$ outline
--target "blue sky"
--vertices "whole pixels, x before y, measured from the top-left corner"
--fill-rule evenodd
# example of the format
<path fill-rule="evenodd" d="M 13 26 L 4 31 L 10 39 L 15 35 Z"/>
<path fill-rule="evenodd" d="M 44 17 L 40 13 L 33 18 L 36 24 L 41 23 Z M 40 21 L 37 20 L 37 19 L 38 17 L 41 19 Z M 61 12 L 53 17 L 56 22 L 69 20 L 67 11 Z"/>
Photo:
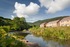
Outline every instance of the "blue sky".
<path fill-rule="evenodd" d="M 60 0 L 58 1 L 58 0 L 56 0 L 55 2 L 53 0 L 0 0 L 0 16 L 2 16 L 7 18 L 12 18 L 12 15 L 13 17 L 18 16 L 18 17 L 25 17 L 27 22 L 34 22 L 38 20 L 48 19 L 47 18 L 59 17 L 59 16 L 70 16 L 70 6 L 69 3 L 70 3 L 70 0 L 64 1 L 61 0 L 61 2 L 59 2 Z M 23 13 L 21 13 L 21 11 L 19 11 L 21 9 Z M 18 16 L 18 15 L 22 15 L 22 16 Z M 25 6 L 21 5 L 24 4 Z M 33 10 L 31 9 L 32 6 Z M 19 8 L 19 6 L 22 6 Z M 25 8 L 27 8 L 26 10 Z M 48 2 L 50 2 L 48 3 Z M 31 3 L 32 2 L 32 3 Z M 59 3 L 60 3 L 60 4 Z M 20 5 L 19 5 L 20 4 Z M 50 4 L 51 4 L 51 5 Z M 55 5 L 56 4 L 56 5 Z M 58 7 L 58 8 L 57 8 Z M 22 8 L 22 9 L 21 8 Z M 29 8 L 30 8 L 30 9 Z M 25 9 L 25 10 L 24 10 Z"/>

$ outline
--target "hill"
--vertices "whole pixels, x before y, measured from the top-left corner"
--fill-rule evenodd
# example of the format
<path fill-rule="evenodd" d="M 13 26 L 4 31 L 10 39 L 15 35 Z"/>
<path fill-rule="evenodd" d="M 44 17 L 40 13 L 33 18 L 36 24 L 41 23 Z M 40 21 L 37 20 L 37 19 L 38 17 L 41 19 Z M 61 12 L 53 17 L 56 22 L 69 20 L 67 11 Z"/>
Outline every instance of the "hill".
<path fill-rule="evenodd" d="M 10 23 L 11 19 L 2 17 L 0 15 L 0 26 L 6 25 L 10 25 Z"/>
<path fill-rule="evenodd" d="M 49 18 L 51 19 L 40 20 L 33 23 L 32 25 L 38 26 L 42 23 L 44 22 L 48 22 L 56 20 L 66 18 L 64 17 L 69 17 L 67 16 L 61 16 L 61 17 Z"/>

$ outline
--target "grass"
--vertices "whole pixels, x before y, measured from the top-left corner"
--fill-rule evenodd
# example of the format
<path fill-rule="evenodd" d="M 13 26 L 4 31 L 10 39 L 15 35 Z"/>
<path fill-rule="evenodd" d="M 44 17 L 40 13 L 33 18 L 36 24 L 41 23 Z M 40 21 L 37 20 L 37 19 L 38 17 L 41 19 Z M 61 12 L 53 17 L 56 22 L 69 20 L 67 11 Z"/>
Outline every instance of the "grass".
<path fill-rule="evenodd" d="M 39 36 L 52 39 L 65 40 L 69 40 L 70 38 L 70 27 L 55 27 L 51 28 L 53 27 L 46 28 L 42 28 L 34 27 L 30 29 L 29 29 L 33 34 Z"/>

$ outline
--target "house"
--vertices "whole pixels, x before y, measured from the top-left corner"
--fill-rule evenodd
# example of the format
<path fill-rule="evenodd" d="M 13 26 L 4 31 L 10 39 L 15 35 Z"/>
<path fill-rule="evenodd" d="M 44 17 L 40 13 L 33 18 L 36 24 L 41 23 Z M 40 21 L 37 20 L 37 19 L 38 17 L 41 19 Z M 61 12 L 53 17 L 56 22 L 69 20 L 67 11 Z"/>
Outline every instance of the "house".
<path fill-rule="evenodd" d="M 51 21 L 47 23 L 46 22 L 41 24 L 40 27 L 53 27 L 64 26 L 70 26 L 70 16 L 60 19 L 52 21 Z"/>
<path fill-rule="evenodd" d="M 40 23 L 40 28 L 43 28 L 47 26 L 45 24 L 47 23 L 45 22 L 41 24 Z"/>
<path fill-rule="evenodd" d="M 60 23 L 60 26 L 70 26 L 70 16 L 68 17 L 66 17 L 62 19 L 59 23 Z"/>
<path fill-rule="evenodd" d="M 54 20 L 56 21 L 51 21 L 46 24 L 46 27 L 55 27 L 59 26 L 59 20 Z"/>

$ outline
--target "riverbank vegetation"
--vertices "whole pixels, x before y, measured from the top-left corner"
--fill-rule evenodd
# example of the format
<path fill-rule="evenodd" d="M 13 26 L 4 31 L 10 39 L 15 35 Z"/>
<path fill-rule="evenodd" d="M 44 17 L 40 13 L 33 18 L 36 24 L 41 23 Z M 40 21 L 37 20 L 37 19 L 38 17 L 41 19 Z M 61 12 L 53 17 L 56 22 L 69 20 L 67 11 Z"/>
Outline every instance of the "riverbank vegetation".
<path fill-rule="evenodd" d="M 1 17 L 0 18 L 0 47 L 29 47 L 24 43 L 26 42 L 23 42 L 20 40 L 24 38 L 24 36 L 17 35 L 12 33 L 11 35 L 10 31 L 13 31 L 15 34 L 15 31 L 21 31 L 25 29 L 27 30 L 29 27 L 30 29 L 30 27 L 26 21 L 25 18 L 22 17 L 22 18 L 15 17 L 13 20 L 7 18 Z"/>
<path fill-rule="evenodd" d="M 2 27 L 1 25 L 0 30 L 0 47 L 27 47 L 25 43 L 21 41 L 20 40 L 16 35 L 10 34 L 8 33 L 9 29 L 9 26 L 6 26 Z"/>
<path fill-rule="evenodd" d="M 53 27 L 45 28 L 34 27 L 30 29 L 29 29 L 33 34 L 39 36 L 43 37 L 47 39 L 50 38 L 48 39 L 52 39 L 65 40 L 69 40 L 70 38 L 70 27 L 55 27 L 51 28 Z"/>
<path fill-rule="evenodd" d="M 37 36 L 40 36 L 47 39 L 49 38 L 50 39 L 66 40 L 69 40 L 70 38 L 70 27 L 55 27 L 51 28 L 53 27 L 47 28 L 39 28 L 39 26 L 35 27 L 37 26 L 34 24 L 30 24 L 26 22 L 25 18 L 22 17 L 22 18 L 15 17 L 13 20 L 6 18 L 0 17 L 0 47 L 27 47 L 25 43 L 19 40 L 24 38 L 24 36 L 22 36 L 18 35 L 18 32 L 16 36 L 15 34 L 9 34 L 10 31 L 16 32 L 14 31 L 20 31 L 25 32 L 29 29 L 32 33 L 33 34 Z M 27 34 L 22 34 L 25 35 Z M 32 28 L 30 28 L 31 26 Z M 34 27 L 32 27 L 32 26 L 33 26 Z"/>
<path fill-rule="evenodd" d="M 22 18 L 16 17 L 13 19 L 12 20 L 8 18 L 0 17 L 0 26 L 10 26 L 7 28 L 10 28 L 10 31 L 22 31 L 22 30 L 30 28 L 30 27 L 23 16 Z"/>

